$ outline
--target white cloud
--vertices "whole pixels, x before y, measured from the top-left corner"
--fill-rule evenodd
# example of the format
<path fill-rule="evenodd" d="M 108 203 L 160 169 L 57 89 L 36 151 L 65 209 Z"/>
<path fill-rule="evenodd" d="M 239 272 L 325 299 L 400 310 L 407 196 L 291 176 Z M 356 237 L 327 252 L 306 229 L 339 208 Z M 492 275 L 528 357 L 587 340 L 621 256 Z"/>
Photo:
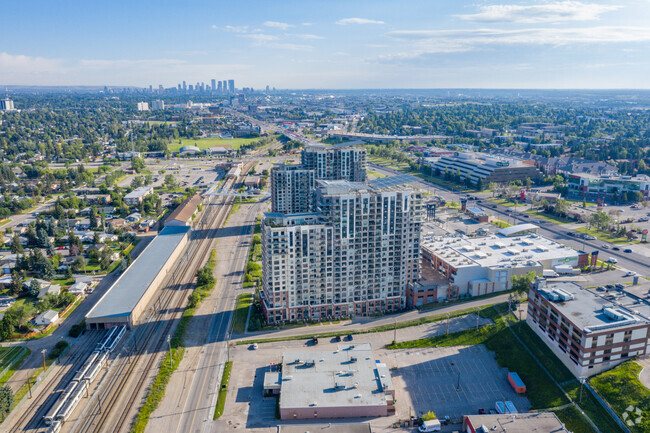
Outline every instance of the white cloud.
<path fill-rule="evenodd" d="M 234 33 L 244 33 L 248 32 L 248 26 L 235 26 L 227 25 L 223 27 L 220 27 L 216 25 L 212 25 L 211 28 L 217 30 L 221 30 Z"/>
<path fill-rule="evenodd" d="M 277 36 L 260 33 L 252 33 L 250 34 L 244 34 L 240 36 L 242 37 L 251 39 L 258 43 L 266 42 L 276 40 L 279 38 Z"/>
<path fill-rule="evenodd" d="M 267 43 L 263 45 L 266 47 L 283 50 L 296 51 L 311 51 L 314 47 L 310 45 L 297 44 L 289 43 L 273 43 Z"/>
<path fill-rule="evenodd" d="M 384 22 L 382 21 L 363 18 L 344 18 L 346 19 L 341 19 L 335 22 L 335 24 L 340 25 L 361 24 L 384 24 Z"/>
<path fill-rule="evenodd" d="M 55 85 L 146 85 L 142 81 L 144 76 L 151 83 L 175 83 L 182 77 L 190 81 L 203 79 L 207 76 L 212 76 L 216 73 L 223 74 L 238 71 L 250 70 L 252 66 L 243 64 L 206 64 L 190 62 L 186 60 L 170 58 L 156 59 L 88 59 L 72 60 L 52 58 L 32 57 L 24 55 L 14 55 L 3 52 L 0 55 L 0 82 L 8 84 Z"/>
<path fill-rule="evenodd" d="M 305 26 L 311 26 L 314 24 L 309 22 L 308 22 L 304 22 L 300 25 Z"/>
<path fill-rule="evenodd" d="M 599 19 L 601 14 L 621 8 L 623 6 L 617 5 L 605 5 L 590 3 L 584 3 L 576 1 L 560 1 L 562 2 L 528 5 L 496 5 L 482 6 L 479 12 L 474 14 L 458 15 L 463 20 L 479 22 L 505 22 L 528 23 L 558 22 L 575 21 L 590 21 Z"/>
<path fill-rule="evenodd" d="M 462 48 L 490 44 L 506 44 L 565 45 L 579 43 L 607 43 L 640 42 L 650 41 L 650 27 L 616 26 L 598 26 L 583 28 L 532 28 L 512 30 L 494 29 L 444 30 L 404 30 L 388 32 L 387 35 L 396 39 L 408 41 L 419 41 L 438 44 L 449 43 Z"/>
<path fill-rule="evenodd" d="M 310 34 L 293 34 L 289 33 L 284 36 L 302 38 L 300 39 L 311 40 L 319 40 L 326 39 L 323 37 L 318 35 Z"/>
<path fill-rule="evenodd" d="M 293 25 L 287 23 L 281 22 L 271 21 L 267 21 L 263 23 L 263 25 L 268 27 L 279 28 L 283 30 L 286 30 L 287 28 L 294 27 Z"/>

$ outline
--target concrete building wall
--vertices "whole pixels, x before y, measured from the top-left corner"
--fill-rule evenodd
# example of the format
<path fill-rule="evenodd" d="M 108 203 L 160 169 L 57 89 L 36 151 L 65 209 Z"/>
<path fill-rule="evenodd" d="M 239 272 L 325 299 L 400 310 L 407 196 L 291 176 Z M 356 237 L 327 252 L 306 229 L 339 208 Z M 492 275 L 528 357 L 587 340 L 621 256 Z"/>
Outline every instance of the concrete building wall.
<path fill-rule="evenodd" d="M 318 406 L 302 408 L 280 408 L 280 416 L 282 420 L 301 419 L 350 418 L 388 416 L 388 406 L 385 404 L 378 406 L 360 406 L 326 407 L 318 407 Z"/>
<path fill-rule="evenodd" d="M 134 308 L 129 319 L 130 326 L 137 325 L 143 312 L 144 312 L 162 283 L 173 266 L 182 253 L 187 244 L 190 232 L 188 232 L 178 244 L 174 251 L 163 266 L 158 274 Z"/>

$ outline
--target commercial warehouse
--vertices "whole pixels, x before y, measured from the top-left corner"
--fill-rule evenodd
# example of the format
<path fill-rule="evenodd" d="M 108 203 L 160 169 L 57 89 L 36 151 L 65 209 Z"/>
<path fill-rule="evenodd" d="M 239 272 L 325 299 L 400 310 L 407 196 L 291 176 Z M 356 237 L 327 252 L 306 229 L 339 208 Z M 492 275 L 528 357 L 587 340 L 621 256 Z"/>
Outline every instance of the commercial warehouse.
<path fill-rule="evenodd" d="M 125 324 L 130 327 L 136 325 L 145 310 L 176 260 L 181 254 L 188 240 L 191 228 L 187 226 L 170 226 L 163 229 L 132 264 L 108 290 L 86 316 L 86 324 L 89 329 L 99 329 Z"/>
<path fill-rule="evenodd" d="M 278 378 L 280 389 L 279 412 L 282 420 L 385 416 L 394 411 L 395 394 L 390 373 L 386 365 L 376 361 L 370 344 L 338 344 L 338 350 L 321 352 L 301 351 L 284 352 L 282 370 Z M 272 375 L 273 379 L 264 381 L 274 387 L 278 373 L 269 372 L 265 375 Z"/>

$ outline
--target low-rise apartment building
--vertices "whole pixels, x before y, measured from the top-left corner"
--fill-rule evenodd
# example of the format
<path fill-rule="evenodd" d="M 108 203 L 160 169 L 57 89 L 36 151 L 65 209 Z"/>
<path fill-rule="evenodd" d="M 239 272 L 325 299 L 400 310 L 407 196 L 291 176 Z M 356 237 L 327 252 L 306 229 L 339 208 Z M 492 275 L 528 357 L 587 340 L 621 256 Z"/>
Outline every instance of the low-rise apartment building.
<path fill-rule="evenodd" d="M 154 191 L 152 186 L 145 186 L 136 188 L 125 196 L 123 200 L 129 206 L 137 206 L 143 201 L 145 197 L 153 193 Z"/>
<path fill-rule="evenodd" d="M 636 356 L 641 356 L 647 354 L 650 334 L 650 306 L 645 299 L 634 296 L 624 291 L 610 292 L 602 295 L 598 292 L 585 289 L 573 282 L 551 282 L 538 278 L 529 293 L 528 312 L 526 320 L 530 326 L 576 377 L 587 377 L 600 373 Z"/>

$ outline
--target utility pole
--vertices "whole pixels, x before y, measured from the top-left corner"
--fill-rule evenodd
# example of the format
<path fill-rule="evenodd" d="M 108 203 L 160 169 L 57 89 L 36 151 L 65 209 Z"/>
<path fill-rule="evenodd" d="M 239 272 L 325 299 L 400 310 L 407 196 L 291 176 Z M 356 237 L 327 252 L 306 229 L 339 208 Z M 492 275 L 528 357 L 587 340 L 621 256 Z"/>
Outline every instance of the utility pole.
<path fill-rule="evenodd" d="M 397 323 L 397 318 L 395 318 L 394 333 L 394 337 L 393 342 L 396 343 L 396 339 Z"/>
<path fill-rule="evenodd" d="M 169 350 L 169 357 L 170 369 L 172 369 L 172 356 L 171 345 L 170 341 L 171 341 L 170 335 L 167 335 L 167 339 Z"/>
<path fill-rule="evenodd" d="M 585 377 L 580 377 L 580 382 L 581 384 L 579 398 L 579 403 L 581 404 L 582 397 L 582 393 L 585 381 Z"/>
<path fill-rule="evenodd" d="M 447 315 L 447 322 L 446 335 L 450 334 L 449 333 L 449 323 L 450 315 L 449 313 L 445 314 Z"/>
<path fill-rule="evenodd" d="M 42 349 L 41 354 L 42 352 L 43 366 L 43 370 L 45 373 L 46 369 L 45 354 L 47 351 L 46 349 Z"/>
<path fill-rule="evenodd" d="M 29 396 L 30 400 L 32 398 L 31 383 L 31 378 L 28 378 L 27 381 L 27 383 L 29 391 Z"/>
<path fill-rule="evenodd" d="M 478 332 L 479 328 L 480 311 L 480 307 L 478 308 L 477 309 L 477 314 L 476 312 L 477 317 L 476 324 L 476 329 Z"/>

